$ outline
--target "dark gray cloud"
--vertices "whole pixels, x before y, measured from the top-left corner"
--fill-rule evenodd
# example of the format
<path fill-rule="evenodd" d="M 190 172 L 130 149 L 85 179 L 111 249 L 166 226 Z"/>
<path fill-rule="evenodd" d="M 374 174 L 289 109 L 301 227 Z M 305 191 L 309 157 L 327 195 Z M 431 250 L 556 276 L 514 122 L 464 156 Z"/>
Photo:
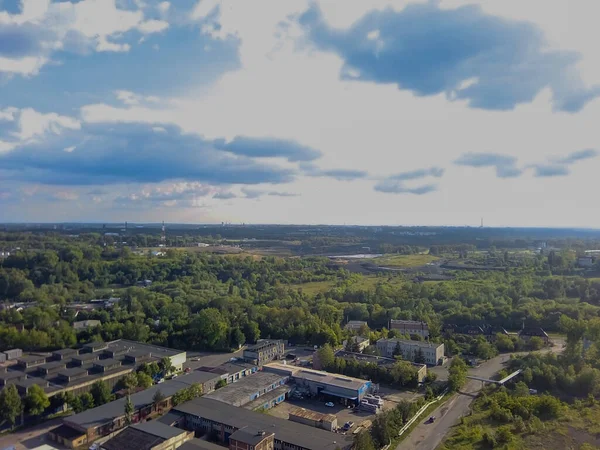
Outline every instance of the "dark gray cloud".
<path fill-rule="evenodd" d="M 421 169 L 399 173 L 389 176 L 377 183 L 374 188 L 377 191 L 386 193 L 422 195 L 436 191 L 439 188 L 437 184 L 430 183 L 413 187 L 406 185 L 406 181 L 418 180 L 431 177 L 436 178 L 441 178 L 444 173 L 444 169 L 436 167 Z"/>
<path fill-rule="evenodd" d="M 581 57 L 577 52 L 550 50 L 542 31 L 532 23 L 501 18 L 487 14 L 478 6 L 465 6 L 454 9 L 440 8 L 437 1 L 423 4 L 411 4 L 399 12 L 390 8 L 380 11 L 371 11 L 344 30 L 331 28 L 325 21 L 320 10 L 314 5 L 298 19 L 307 32 L 308 40 L 322 50 L 337 53 L 344 61 L 341 77 L 345 78 L 385 84 L 394 84 L 419 96 L 426 96 L 446 93 L 450 99 L 466 99 L 471 107 L 493 110 L 509 110 L 519 104 L 530 102 L 547 86 L 552 90 L 555 109 L 572 112 L 580 110 L 586 103 L 600 95 L 600 86 L 586 87 L 577 71 L 576 64 Z"/>
<path fill-rule="evenodd" d="M 496 171 L 496 175 L 500 178 L 511 178 L 520 176 L 523 172 L 522 170 L 517 167 L 517 158 L 511 156 L 493 153 L 467 153 L 462 155 L 456 160 L 453 162 L 457 165 L 478 168 L 493 167 Z"/>
<path fill-rule="evenodd" d="M 179 128 L 172 126 L 163 126 L 166 132 L 154 133 L 151 125 L 129 124 L 105 124 L 84 127 L 80 130 L 68 130 L 59 135 L 49 135 L 45 141 L 23 146 L 11 152 L 0 155 L 0 168 L 8 179 L 31 181 L 44 184 L 83 185 L 130 183 L 155 183 L 178 180 L 216 184 L 239 184 L 284 183 L 294 180 L 295 171 L 266 163 L 241 155 L 233 155 L 216 149 L 212 142 L 191 134 L 183 134 Z M 70 147 L 76 147 L 70 153 L 62 150 Z"/>
<path fill-rule="evenodd" d="M 239 197 L 236 194 L 230 191 L 225 191 L 221 192 L 217 192 L 212 198 L 226 200 L 235 198 Z"/>
<path fill-rule="evenodd" d="M 311 148 L 289 140 L 270 138 L 257 138 L 238 136 L 228 143 L 222 139 L 214 141 L 215 148 L 228 151 L 235 154 L 251 157 L 283 157 L 292 162 L 307 161 L 312 161 L 321 157 L 322 155 L 320 151 Z"/>

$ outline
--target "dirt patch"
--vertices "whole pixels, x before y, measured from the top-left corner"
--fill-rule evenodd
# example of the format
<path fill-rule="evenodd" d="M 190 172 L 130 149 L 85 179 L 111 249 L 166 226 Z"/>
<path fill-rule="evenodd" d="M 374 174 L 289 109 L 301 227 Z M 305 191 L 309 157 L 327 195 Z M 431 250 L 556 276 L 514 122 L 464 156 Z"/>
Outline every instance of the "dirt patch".
<path fill-rule="evenodd" d="M 582 445 L 586 443 L 596 447 L 600 446 L 600 439 L 598 436 L 591 434 L 584 430 L 574 428 L 569 425 L 564 428 L 555 428 L 546 432 L 537 434 L 532 436 L 528 436 L 524 438 L 525 448 L 529 449 L 544 450 L 562 450 L 579 449 Z"/>

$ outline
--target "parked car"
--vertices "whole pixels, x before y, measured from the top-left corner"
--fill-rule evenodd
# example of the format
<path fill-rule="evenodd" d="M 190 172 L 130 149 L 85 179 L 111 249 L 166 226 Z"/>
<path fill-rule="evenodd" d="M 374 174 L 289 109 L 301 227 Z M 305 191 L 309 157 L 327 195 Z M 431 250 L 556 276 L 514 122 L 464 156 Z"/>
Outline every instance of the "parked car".
<path fill-rule="evenodd" d="M 333 402 L 328 402 L 324 404 L 326 405 L 324 406 L 329 407 L 333 407 L 335 406 Z"/>
<path fill-rule="evenodd" d="M 346 431 L 350 430 L 354 425 L 355 424 L 351 421 L 349 421 L 345 423 L 343 427 L 343 430 Z"/>
<path fill-rule="evenodd" d="M 189 368 L 188 366 L 185 370 L 185 373 L 189 373 L 191 370 L 190 366 Z"/>
<path fill-rule="evenodd" d="M 434 423 L 435 421 L 435 416 L 430 416 L 430 417 L 427 421 L 427 423 Z"/>

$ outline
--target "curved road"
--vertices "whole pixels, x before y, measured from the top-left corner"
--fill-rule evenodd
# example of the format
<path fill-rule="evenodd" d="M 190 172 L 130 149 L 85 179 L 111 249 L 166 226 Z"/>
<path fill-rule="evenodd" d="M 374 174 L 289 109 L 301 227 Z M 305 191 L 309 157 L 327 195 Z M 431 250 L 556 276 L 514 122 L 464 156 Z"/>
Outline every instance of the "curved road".
<path fill-rule="evenodd" d="M 482 388 L 482 382 L 469 379 L 463 389 L 448 401 L 436 409 L 432 414 L 437 420 L 432 424 L 424 423 L 427 417 L 422 417 L 419 425 L 397 446 L 396 450 L 432 450 L 437 448 L 453 426 L 459 422 L 460 418 L 469 412 L 471 403 Z M 510 354 L 503 354 L 483 363 L 479 367 L 469 370 L 469 375 L 490 378 L 504 367 L 504 365 L 510 358 Z M 552 338 L 555 346 L 539 351 L 543 353 L 548 352 L 561 353 L 564 347 L 565 342 L 563 338 Z M 518 352 L 514 355 L 524 354 L 528 352 Z"/>
<path fill-rule="evenodd" d="M 398 446 L 395 450 L 433 450 L 438 446 L 449 431 L 451 427 L 458 423 L 460 417 L 468 413 L 471 403 L 477 394 L 481 390 L 482 384 L 480 381 L 468 380 L 464 388 L 457 394 L 448 401 L 434 411 L 432 415 L 436 417 L 436 421 L 432 424 L 428 424 L 424 423 L 427 417 L 421 417 L 421 422 Z M 500 355 L 482 364 L 477 368 L 469 370 L 469 375 L 489 378 L 499 371 L 503 368 L 503 363 L 509 359 L 509 355 Z"/>

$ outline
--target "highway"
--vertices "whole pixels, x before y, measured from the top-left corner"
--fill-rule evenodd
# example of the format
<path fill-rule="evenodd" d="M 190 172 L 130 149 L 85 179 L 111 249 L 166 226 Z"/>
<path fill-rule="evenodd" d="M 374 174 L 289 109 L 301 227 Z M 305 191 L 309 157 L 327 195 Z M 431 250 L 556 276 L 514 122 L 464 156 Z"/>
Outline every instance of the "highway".
<path fill-rule="evenodd" d="M 460 417 L 468 413 L 471 403 L 482 387 L 482 382 L 474 380 L 468 380 L 464 388 L 457 394 L 431 414 L 436 417 L 436 421 L 432 424 L 426 424 L 427 417 L 422 417 L 419 424 L 398 446 L 395 450 L 433 450 L 438 446 L 449 431 L 451 427 L 458 423 Z M 481 364 L 479 367 L 469 370 L 469 375 L 487 378 L 492 376 L 503 368 L 503 363 L 509 359 L 509 355 L 501 355 Z"/>

